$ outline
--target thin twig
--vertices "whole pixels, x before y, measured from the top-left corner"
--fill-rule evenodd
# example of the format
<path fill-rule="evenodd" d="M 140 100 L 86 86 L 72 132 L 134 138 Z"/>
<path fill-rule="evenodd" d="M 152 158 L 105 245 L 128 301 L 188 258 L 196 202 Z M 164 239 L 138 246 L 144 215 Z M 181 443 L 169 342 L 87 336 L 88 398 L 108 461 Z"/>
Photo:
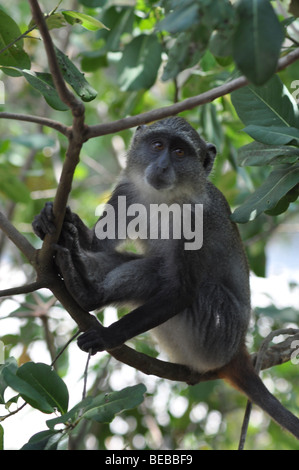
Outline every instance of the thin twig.
<path fill-rule="evenodd" d="M 1 290 L 0 291 L 0 297 L 10 297 L 14 295 L 25 294 L 33 292 L 42 288 L 43 288 L 47 287 L 45 282 L 39 281 L 35 281 L 35 282 L 12 288 Z"/>
<path fill-rule="evenodd" d="M 84 380 L 82 396 L 82 400 L 86 399 L 87 387 L 88 369 L 91 356 L 91 352 L 89 352 L 88 355 L 84 372 Z"/>
<path fill-rule="evenodd" d="M 33 264 L 35 259 L 36 251 L 35 249 L 23 235 L 11 224 L 2 212 L 0 212 L 0 227 L 12 241 L 26 257 L 31 264 Z"/>
<path fill-rule="evenodd" d="M 24 38 L 29 33 L 35 29 L 36 27 L 36 25 L 33 25 L 32 27 L 23 33 L 18 37 L 16 38 L 7 45 L 2 49 L 0 51 L 0 55 L 16 43 L 20 40 Z"/>
<path fill-rule="evenodd" d="M 4 416 L 0 416 L 0 423 L 4 421 L 5 419 L 9 418 L 14 415 L 16 414 L 24 408 L 27 404 L 27 402 L 24 402 L 20 407 Z"/>
<path fill-rule="evenodd" d="M 71 342 L 80 334 L 80 331 L 77 331 L 67 342 L 59 352 L 53 360 L 51 364 L 51 367 L 54 367 L 55 363 L 68 347 Z"/>
<path fill-rule="evenodd" d="M 4 112 L 0 112 L 0 119 L 7 119 L 23 121 L 30 122 L 42 125 L 43 126 L 49 127 L 54 129 L 67 137 L 69 137 L 70 133 L 70 128 L 67 126 L 57 121 L 47 118 L 36 116 L 24 114 Z"/>

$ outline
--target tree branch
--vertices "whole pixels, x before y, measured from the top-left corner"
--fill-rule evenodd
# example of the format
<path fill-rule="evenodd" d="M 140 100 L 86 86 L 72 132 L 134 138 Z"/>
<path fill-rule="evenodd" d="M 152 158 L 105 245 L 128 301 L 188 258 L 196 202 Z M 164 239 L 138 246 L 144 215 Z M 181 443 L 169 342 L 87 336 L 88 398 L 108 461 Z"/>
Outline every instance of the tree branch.
<path fill-rule="evenodd" d="M 294 347 L 292 347 L 292 342 L 299 339 L 299 329 L 288 328 L 286 329 L 281 329 L 271 332 L 263 342 L 260 348 L 260 351 L 252 355 L 252 359 L 254 363 L 256 363 L 257 370 L 264 370 L 273 367 L 273 366 L 282 364 L 289 361 L 294 351 Z M 270 341 L 276 336 L 286 334 L 290 336 L 287 339 L 271 347 L 268 347 Z"/>
<path fill-rule="evenodd" d="M 177 381 L 181 381 L 193 385 L 198 383 L 218 379 L 217 371 L 208 372 L 202 374 L 190 369 L 186 366 L 179 364 L 171 363 L 159 360 L 148 356 L 142 353 L 136 351 L 124 345 L 120 348 L 108 352 L 116 359 L 139 370 L 147 375 L 153 375 L 170 380 Z M 291 345 L 294 340 L 299 339 L 299 330 L 293 329 L 283 329 L 274 331 L 266 339 L 267 343 L 263 342 L 261 347 L 267 346 L 270 340 L 275 336 L 282 334 L 287 334 L 291 335 L 286 340 L 267 349 L 267 351 L 262 350 L 261 371 L 289 361 L 294 350 Z M 255 363 L 258 353 L 251 355 L 251 360 Z"/>
<path fill-rule="evenodd" d="M 42 126 L 46 126 L 54 129 L 67 137 L 69 137 L 71 131 L 69 127 L 57 121 L 52 120 L 47 118 L 30 115 L 14 113 L 4 112 L 0 112 L 0 119 L 9 119 L 23 121 L 30 122 L 42 125 Z"/>
<path fill-rule="evenodd" d="M 33 292 L 39 289 L 47 287 L 47 286 L 44 282 L 40 282 L 36 281 L 35 282 L 21 286 L 11 288 L 2 290 L 0 290 L 0 298 L 3 297 L 10 297 L 14 295 L 25 294 Z"/>
<path fill-rule="evenodd" d="M 31 264 L 34 264 L 36 253 L 35 249 L 28 241 L 7 219 L 1 211 L 0 213 L 0 227 L 8 237 L 19 249 L 26 257 Z"/>
<path fill-rule="evenodd" d="M 147 112 L 132 116 L 108 123 L 90 126 L 85 134 L 87 139 L 114 133 L 137 126 L 141 124 L 144 124 L 171 116 L 196 107 L 212 101 L 248 84 L 248 80 L 244 77 L 240 77 L 228 83 L 215 88 L 196 96 L 184 100 L 169 106 L 155 109 Z"/>
<path fill-rule="evenodd" d="M 61 176 L 56 195 L 54 200 L 53 211 L 55 218 L 56 232 L 50 236 L 46 236 L 44 243 L 39 255 L 40 266 L 44 266 L 47 269 L 52 259 L 52 252 L 51 245 L 57 242 L 60 233 L 64 218 L 68 197 L 71 190 L 74 171 L 79 161 L 79 156 L 84 140 L 85 127 L 84 120 L 84 116 L 85 108 L 82 102 L 76 98 L 72 92 L 68 89 L 59 67 L 51 37 L 46 24 L 45 19 L 37 0 L 29 0 L 33 18 L 41 34 L 46 52 L 50 71 L 56 88 L 60 98 L 70 109 L 73 115 L 73 124 L 68 134 L 69 144 L 66 154 L 66 158 L 63 167 Z"/>
<path fill-rule="evenodd" d="M 43 39 L 48 61 L 49 68 L 56 88 L 60 98 L 71 110 L 74 116 L 84 116 L 84 107 L 81 101 L 77 99 L 74 95 L 68 88 L 64 80 L 58 64 L 54 48 L 49 31 L 46 24 L 45 18 L 41 10 L 37 0 L 29 0 L 33 18 L 38 28 Z"/>
<path fill-rule="evenodd" d="M 248 85 L 249 81 L 243 75 L 241 77 L 196 96 L 184 100 L 169 106 L 160 108 L 144 113 L 138 115 L 125 118 L 109 123 L 91 126 L 90 125 L 86 133 L 86 139 L 118 132 L 127 129 L 154 121 L 180 113 L 184 111 L 189 110 L 204 104 L 214 101 L 215 99 L 230 93 L 244 86 Z M 282 70 L 294 62 L 299 59 L 299 48 L 298 48 L 283 57 L 278 61 L 277 71 Z"/>

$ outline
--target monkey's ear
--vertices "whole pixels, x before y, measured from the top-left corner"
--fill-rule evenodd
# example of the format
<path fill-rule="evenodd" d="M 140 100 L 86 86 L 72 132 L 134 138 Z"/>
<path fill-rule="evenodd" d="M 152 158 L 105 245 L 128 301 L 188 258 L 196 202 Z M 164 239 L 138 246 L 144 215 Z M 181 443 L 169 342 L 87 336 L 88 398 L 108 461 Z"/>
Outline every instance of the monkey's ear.
<path fill-rule="evenodd" d="M 216 147 L 214 144 L 208 143 L 206 145 L 206 154 L 203 163 L 203 165 L 207 175 L 211 172 L 215 158 L 217 151 Z"/>
<path fill-rule="evenodd" d="M 137 129 L 136 127 L 136 132 L 138 132 L 143 130 L 148 126 L 144 124 L 140 125 L 138 125 Z"/>

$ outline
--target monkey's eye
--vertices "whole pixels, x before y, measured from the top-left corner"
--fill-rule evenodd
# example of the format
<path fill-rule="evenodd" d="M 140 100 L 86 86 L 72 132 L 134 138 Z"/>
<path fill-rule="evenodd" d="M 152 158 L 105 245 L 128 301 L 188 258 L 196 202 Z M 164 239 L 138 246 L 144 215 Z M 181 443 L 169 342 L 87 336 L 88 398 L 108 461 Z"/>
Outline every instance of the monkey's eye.
<path fill-rule="evenodd" d="M 156 151 L 160 151 L 164 149 L 164 145 L 163 142 L 159 141 L 154 141 L 152 144 L 152 148 Z"/>
<path fill-rule="evenodd" d="M 174 153 L 177 155 L 175 156 L 182 157 L 186 154 L 185 153 L 184 150 L 180 148 L 178 148 L 174 150 Z"/>

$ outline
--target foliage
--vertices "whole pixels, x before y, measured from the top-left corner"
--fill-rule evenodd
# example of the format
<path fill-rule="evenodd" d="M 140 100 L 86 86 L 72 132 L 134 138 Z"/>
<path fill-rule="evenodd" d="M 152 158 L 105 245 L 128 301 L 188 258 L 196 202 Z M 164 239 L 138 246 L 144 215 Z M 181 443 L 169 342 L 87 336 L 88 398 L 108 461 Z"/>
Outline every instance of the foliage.
<path fill-rule="evenodd" d="M 33 407 L 44 413 L 52 413 L 57 410 L 62 416 L 47 421 L 48 430 L 36 433 L 22 449 L 27 450 L 50 450 L 58 449 L 62 442 L 73 433 L 75 428 L 79 425 L 81 420 L 89 420 L 102 423 L 108 423 L 112 421 L 116 413 L 129 408 L 133 408 L 143 401 L 143 395 L 146 390 L 142 384 L 126 388 L 118 392 L 113 392 L 109 394 L 100 394 L 93 398 L 89 397 L 85 398 L 74 407 L 67 412 L 69 395 L 65 384 L 59 376 L 47 364 L 27 362 L 18 368 L 16 363 L 12 360 L 8 360 L 0 369 L 0 383 L 2 382 L 1 396 L 8 385 L 20 394 L 13 401 L 22 398 Z M 64 429 L 55 430 L 56 424 L 64 424 Z"/>
<path fill-rule="evenodd" d="M 205 139 L 216 143 L 219 154 L 212 176 L 213 181 L 225 195 L 234 210 L 233 219 L 239 222 L 252 270 L 260 276 L 265 274 L 265 247 L 268 234 L 286 218 L 297 212 L 299 191 L 299 122 L 296 91 L 299 68 L 296 62 L 275 75 L 279 58 L 298 44 L 296 1 L 241 0 L 235 3 L 225 0 L 126 0 L 80 0 L 76 5 L 66 0 L 55 6 L 52 1 L 41 2 L 55 46 L 56 56 L 64 78 L 74 92 L 86 105 L 86 119 L 90 124 L 106 123 L 188 99 L 231 81 L 243 73 L 250 84 L 200 106 L 181 112 L 199 131 Z M 113 362 L 108 364 L 106 355 L 92 366 L 97 379 L 101 381 L 103 393 L 87 397 L 69 410 L 68 392 L 61 378 L 48 365 L 32 362 L 31 346 L 47 336 L 54 349 L 59 349 L 73 328 L 66 324 L 64 311 L 43 292 L 15 297 L 8 316 L 19 324 L 16 332 L 1 336 L 8 360 L 0 369 L 0 403 L 9 409 L 19 403 L 21 397 L 34 408 L 43 413 L 59 412 L 60 416 L 45 423 L 48 429 L 34 435 L 24 447 L 31 449 L 64 449 L 66 437 L 74 438 L 82 427 L 95 435 L 98 448 L 103 449 L 112 438 L 113 419 L 120 411 L 119 422 L 127 420 L 126 435 L 114 432 L 128 448 L 233 448 L 238 438 L 244 401 L 237 393 L 217 383 L 205 383 L 191 388 L 179 384 L 169 385 L 158 379 L 147 384 L 149 392 L 141 408 L 145 388 L 141 385 L 111 392 L 112 385 L 102 377 L 121 371 L 121 366 Z M 0 149 L 0 186 L 1 206 L 17 227 L 37 247 L 38 243 L 31 230 L 31 220 L 55 193 L 67 144 L 65 137 L 49 127 L 2 118 Z M 71 120 L 69 108 L 60 98 L 45 56 L 44 48 L 26 0 L 18 0 L 13 6 L 6 0 L 0 8 L 0 75 L 5 101 L 0 110 L 49 117 L 70 126 Z M 107 197 L 122 165 L 124 149 L 129 143 L 132 131 L 125 126 L 116 136 L 107 135 L 85 142 L 75 174 L 70 204 L 90 226 L 95 222 L 94 211 Z M 278 434 L 277 428 L 264 419 L 259 430 L 250 428 L 247 447 L 294 448 L 298 446 L 290 436 Z M 278 326 L 296 322 L 296 313 L 274 307 L 257 311 L 259 322 L 268 319 Z M 277 367 L 276 391 L 279 396 L 279 377 L 293 387 L 284 401 L 296 403 L 295 367 Z M 4 250 L 4 239 L 0 239 L 0 254 L 7 263 L 7 253 L 12 274 L 19 272 L 20 258 L 16 250 Z M 142 351 L 157 355 L 155 346 L 142 336 L 134 344 Z M 56 364 L 60 376 L 67 374 L 70 360 L 66 351 Z M 22 278 L 23 283 L 33 278 L 33 270 L 26 264 Z M 256 325 L 250 333 L 260 340 L 260 330 Z M 166 409 L 161 411 L 155 397 L 159 397 Z M 12 358 L 20 350 L 19 367 Z M 10 388 L 19 395 L 6 398 Z M 78 448 L 84 447 L 83 439 L 75 441 Z M 146 381 L 138 373 L 133 380 Z M 0 430 L 0 446 L 5 425 Z M 264 430 L 268 436 L 263 445 Z M 2 287 L 11 287 L 6 281 Z"/>

